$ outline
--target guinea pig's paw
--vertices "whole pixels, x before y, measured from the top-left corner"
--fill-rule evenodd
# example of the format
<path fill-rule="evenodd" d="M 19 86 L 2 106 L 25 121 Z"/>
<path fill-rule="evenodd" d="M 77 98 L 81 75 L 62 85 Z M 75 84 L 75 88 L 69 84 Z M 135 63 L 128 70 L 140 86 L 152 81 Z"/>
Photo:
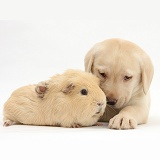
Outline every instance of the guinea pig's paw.
<path fill-rule="evenodd" d="M 111 129 L 135 129 L 137 125 L 137 124 L 136 120 L 132 117 L 127 115 L 128 116 L 118 114 L 118 115 L 115 116 L 111 119 L 110 119 L 108 127 Z"/>
<path fill-rule="evenodd" d="M 71 125 L 71 128 L 81 128 L 82 126 L 80 124 L 74 123 Z"/>
<path fill-rule="evenodd" d="M 5 127 L 12 125 L 13 123 L 15 123 L 10 120 L 5 120 L 3 124 L 4 128 Z"/>
<path fill-rule="evenodd" d="M 47 91 L 48 87 L 48 83 L 45 81 L 41 81 L 43 82 L 40 82 L 36 85 L 35 90 L 39 98 L 43 98 L 45 94 Z"/>
<path fill-rule="evenodd" d="M 103 124 L 98 122 L 97 123 L 92 126 L 103 126 Z"/>

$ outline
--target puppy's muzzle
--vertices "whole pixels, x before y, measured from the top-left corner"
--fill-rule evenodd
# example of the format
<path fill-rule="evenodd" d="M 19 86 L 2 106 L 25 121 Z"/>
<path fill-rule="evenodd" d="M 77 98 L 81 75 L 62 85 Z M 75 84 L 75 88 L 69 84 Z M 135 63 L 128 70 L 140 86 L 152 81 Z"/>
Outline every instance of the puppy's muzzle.
<path fill-rule="evenodd" d="M 117 103 L 118 100 L 113 98 L 107 97 L 106 96 L 107 104 L 113 106 Z"/>

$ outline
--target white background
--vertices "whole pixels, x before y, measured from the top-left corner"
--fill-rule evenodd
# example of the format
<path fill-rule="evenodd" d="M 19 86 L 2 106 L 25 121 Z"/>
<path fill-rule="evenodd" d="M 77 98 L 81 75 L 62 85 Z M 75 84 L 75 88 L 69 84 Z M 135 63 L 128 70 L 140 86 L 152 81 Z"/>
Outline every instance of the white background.
<path fill-rule="evenodd" d="M 60 0 L 58 1 L 12 1 L 0 2 L 0 13 L 1 17 L 0 26 L 0 117 L 0 159 L 6 160 L 11 159 L 58 159 L 135 159 L 160 159 L 160 104 L 159 100 L 160 90 L 160 67 L 159 63 L 160 59 L 160 13 L 158 1 L 150 0 L 142 1 L 119 0 L 106 1 L 98 0 L 64 1 Z M 107 128 L 107 124 L 97 127 L 91 127 L 76 129 L 71 129 L 52 127 L 24 126 L 13 126 L 5 128 L 2 125 L 2 115 L 3 105 L 14 89 L 22 86 L 35 83 L 44 80 L 57 73 L 61 73 L 67 69 L 72 68 L 84 70 L 84 57 L 88 50 L 96 43 L 109 38 L 122 38 L 132 41 L 140 46 L 149 54 L 154 64 L 155 72 L 151 87 L 151 94 L 152 102 L 148 124 L 138 126 L 136 130 L 111 130 Z"/>

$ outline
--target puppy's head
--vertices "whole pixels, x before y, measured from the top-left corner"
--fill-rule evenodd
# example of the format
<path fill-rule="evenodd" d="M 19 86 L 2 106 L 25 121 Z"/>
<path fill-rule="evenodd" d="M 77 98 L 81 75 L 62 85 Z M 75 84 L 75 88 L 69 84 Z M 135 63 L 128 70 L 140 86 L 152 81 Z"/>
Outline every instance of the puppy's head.
<path fill-rule="evenodd" d="M 87 54 L 85 58 L 85 70 L 92 73 L 98 77 L 101 82 L 101 86 L 102 90 L 106 93 L 107 104 L 112 106 L 116 108 L 121 108 L 125 106 L 130 101 L 132 97 L 142 93 L 147 94 L 153 75 L 153 67 L 150 59 L 146 53 L 139 47 L 131 42 L 119 39 L 111 39 L 98 43 L 92 47 L 92 48 Z"/>

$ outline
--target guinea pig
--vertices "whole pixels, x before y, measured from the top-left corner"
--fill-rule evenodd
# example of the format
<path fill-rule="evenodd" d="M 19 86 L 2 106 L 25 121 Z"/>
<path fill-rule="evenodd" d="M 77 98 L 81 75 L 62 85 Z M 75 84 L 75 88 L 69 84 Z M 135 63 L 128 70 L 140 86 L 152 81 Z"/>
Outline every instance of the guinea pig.
<path fill-rule="evenodd" d="M 22 87 L 14 91 L 4 105 L 3 111 L 4 119 L 3 117 L 4 126 L 9 126 L 13 124 L 41 125 L 56 126 L 67 127 L 71 127 L 76 128 L 74 127 L 90 126 L 95 125 L 99 119 L 103 114 L 105 110 L 106 104 L 106 97 L 103 91 L 99 87 L 100 83 L 99 79 L 90 73 L 78 70 L 68 70 L 62 74 L 59 74 L 52 77 L 47 81 L 46 88 L 40 88 L 40 90 L 47 90 L 43 98 L 40 98 L 37 94 L 35 90 L 37 85 L 30 85 Z"/>

